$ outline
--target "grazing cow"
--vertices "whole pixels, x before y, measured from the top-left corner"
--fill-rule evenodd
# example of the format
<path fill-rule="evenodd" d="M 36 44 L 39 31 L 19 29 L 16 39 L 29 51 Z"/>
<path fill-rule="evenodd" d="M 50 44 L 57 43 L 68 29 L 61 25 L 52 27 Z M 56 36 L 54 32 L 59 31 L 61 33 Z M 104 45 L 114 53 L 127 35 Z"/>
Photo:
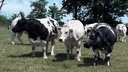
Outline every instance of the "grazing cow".
<path fill-rule="evenodd" d="M 95 57 L 94 61 L 94 65 L 96 65 L 98 59 L 100 59 L 100 57 L 99 50 L 104 53 L 105 53 L 105 62 L 106 60 L 108 67 L 110 64 L 109 59 L 110 61 L 110 55 L 113 50 L 113 47 L 116 41 L 117 36 L 116 33 L 113 28 L 108 25 L 109 24 L 104 23 L 100 23 L 96 25 L 95 25 L 91 31 L 87 36 L 86 42 L 84 43 L 84 47 L 87 48 L 93 47 L 92 48 L 92 49 L 94 52 L 94 57 Z"/>
<path fill-rule="evenodd" d="M 19 35 L 17 37 L 21 44 L 23 44 L 23 42 L 21 38 L 21 37 L 23 33 L 23 30 L 22 32 L 14 33 L 12 30 L 12 44 L 14 45 L 15 44 L 14 39 L 14 38 L 16 35 L 17 34 Z M 15 18 L 12 22 L 9 28 L 11 28 L 11 30 L 14 28 L 18 21 L 19 20 L 22 18 Z"/>
<path fill-rule="evenodd" d="M 54 47 L 55 41 L 58 35 L 58 29 L 59 25 L 58 22 L 53 19 L 46 19 L 48 18 L 42 19 L 28 19 L 22 18 L 22 19 L 18 21 L 14 28 L 13 29 L 12 28 L 13 32 L 19 32 L 26 31 L 28 34 L 29 40 L 30 38 L 30 44 L 31 42 L 33 52 L 32 53 L 33 58 L 35 55 L 35 46 L 34 41 L 36 40 L 40 40 L 40 43 L 43 49 L 43 54 L 44 56 L 42 57 L 47 58 L 47 57 L 46 53 L 47 55 L 48 46 L 48 42 L 51 41 L 52 48 L 51 53 L 51 55 L 54 55 Z"/>
<path fill-rule="evenodd" d="M 127 29 L 125 25 L 123 24 L 118 24 L 116 27 L 117 37 L 117 41 L 120 41 L 120 37 L 122 36 L 122 42 L 126 42 L 126 35 Z"/>
<path fill-rule="evenodd" d="M 84 31 L 84 27 L 82 23 L 78 20 L 72 20 L 63 25 L 63 27 L 61 29 L 61 33 L 62 33 L 59 39 L 59 41 L 64 43 L 66 47 L 67 51 L 67 58 L 65 59 L 69 59 L 70 58 L 70 54 L 69 54 L 70 52 L 72 56 L 72 50 L 74 47 L 75 45 L 77 49 L 76 53 L 77 55 L 77 60 L 80 61 L 82 60 L 80 60 L 81 54 L 81 46 L 83 37 L 85 32 Z"/>

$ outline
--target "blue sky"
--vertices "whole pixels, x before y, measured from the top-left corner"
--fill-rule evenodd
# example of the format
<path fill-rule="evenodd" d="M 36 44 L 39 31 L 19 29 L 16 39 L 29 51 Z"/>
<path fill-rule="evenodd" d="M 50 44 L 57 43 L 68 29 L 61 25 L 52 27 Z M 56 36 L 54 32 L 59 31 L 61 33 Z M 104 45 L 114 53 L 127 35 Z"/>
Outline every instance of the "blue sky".
<path fill-rule="evenodd" d="M 2 9 L 1 14 L 5 15 L 6 16 L 11 16 L 12 14 L 16 14 L 20 12 L 21 11 L 25 13 L 25 15 L 29 14 L 31 11 L 30 5 L 30 1 L 37 1 L 35 0 L 5 0 L 5 4 Z M 45 0 L 48 1 L 47 9 L 48 7 L 49 6 L 54 4 L 52 3 L 56 3 L 59 9 L 60 8 L 62 7 L 62 2 L 61 4 L 62 0 Z M 126 23 L 128 23 L 128 17 L 126 16 L 122 17 L 121 17 L 123 22 Z M 66 21 L 71 19 L 72 18 L 71 15 L 69 15 L 62 20 L 65 22 L 66 22 Z"/>

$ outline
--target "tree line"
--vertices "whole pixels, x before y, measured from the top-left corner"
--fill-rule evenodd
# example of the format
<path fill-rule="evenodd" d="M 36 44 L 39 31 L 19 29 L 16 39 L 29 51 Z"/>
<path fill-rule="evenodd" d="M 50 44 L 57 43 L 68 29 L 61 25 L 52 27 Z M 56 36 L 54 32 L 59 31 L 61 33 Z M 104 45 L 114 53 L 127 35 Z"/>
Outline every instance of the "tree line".
<path fill-rule="evenodd" d="M 73 18 L 73 19 L 77 19 L 81 21 L 84 25 L 87 24 L 95 22 L 104 22 L 109 24 L 114 27 L 115 27 L 116 24 L 121 23 L 122 23 L 121 19 L 119 18 L 125 15 L 128 15 L 128 0 L 62 0 L 62 8 L 60 9 L 57 7 L 55 3 L 53 5 L 49 6 L 49 9 L 46 8 L 47 4 L 48 4 L 47 0 L 36 0 L 38 1 L 34 1 L 32 2 L 31 0 L 31 5 L 29 6 L 33 9 L 32 10 L 26 17 L 31 18 L 40 18 L 51 17 L 55 19 L 61 23 L 63 23 L 63 17 L 66 17 L 66 15 L 71 13 Z M 24 17 L 25 16 L 23 12 L 19 12 L 19 14 L 14 14 L 12 15 L 12 19 L 16 17 L 18 16 L 16 15 L 21 15 L 21 17 Z"/>

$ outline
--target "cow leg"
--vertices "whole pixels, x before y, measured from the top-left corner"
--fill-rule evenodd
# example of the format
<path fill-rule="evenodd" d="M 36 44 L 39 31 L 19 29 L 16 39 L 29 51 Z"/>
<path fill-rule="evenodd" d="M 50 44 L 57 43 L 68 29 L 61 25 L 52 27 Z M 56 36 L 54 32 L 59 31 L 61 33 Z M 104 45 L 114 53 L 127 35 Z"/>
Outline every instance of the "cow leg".
<path fill-rule="evenodd" d="M 46 59 L 47 59 L 46 51 L 46 47 L 47 43 L 46 41 L 40 40 L 41 45 L 43 53 L 43 58 Z"/>
<path fill-rule="evenodd" d="M 12 32 L 12 44 L 14 45 L 15 44 L 14 39 L 14 38 L 16 35 L 16 33 Z"/>
<path fill-rule="evenodd" d="M 107 62 L 107 66 L 110 66 L 110 60 L 109 62 L 110 58 L 110 53 L 106 53 L 105 56 L 105 61 Z"/>
<path fill-rule="evenodd" d="M 71 47 L 71 57 L 73 57 L 73 47 Z"/>
<path fill-rule="evenodd" d="M 97 62 L 97 61 L 99 58 L 99 50 L 97 49 L 95 50 L 94 51 L 94 66 L 96 66 Z"/>
<path fill-rule="evenodd" d="M 20 34 L 19 32 L 17 37 L 21 44 L 23 44 L 23 40 L 22 42 L 21 37 L 23 33 L 22 31 Z"/>
<path fill-rule="evenodd" d="M 51 55 L 54 55 L 54 49 L 55 41 L 51 41 L 51 49 L 52 47 L 51 51 Z"/>
<path fill-rule="evenodd" d="M 126 34 L 124 32 L 124 36 L 122 38 L 122 42 L 126 42 Z"/>
<path fill-rule="evenodd" d="M 46 42 L 46 54 L 48 54 L 48 42 Z"/>
<path fill-rule="evenodd" d="M 80 56 L 81 58 L 81 45 L 80 47 L 81 41 L 79 45 L 78 43 L 76 54 L 77 54 L 77 61 L 81 61 Z"/>
<path fill-rule="evenodd" d="M 32 57 L 35 57 L 35 46 L 33 42 L 33 39 L 29 38 L 30 43 L 32 47 Z"/>
<path fill-rule="evenodd" d="M 120 37 L 118 32 L 117 35 L 117 41 L 120 42 Z"/>
<path fill-rule="evenodd" d="M 70 50 L 69 46 L 65 44 L 67 52 L 67 55 L 66 59 L 69 59 L 70 57 Z"/>

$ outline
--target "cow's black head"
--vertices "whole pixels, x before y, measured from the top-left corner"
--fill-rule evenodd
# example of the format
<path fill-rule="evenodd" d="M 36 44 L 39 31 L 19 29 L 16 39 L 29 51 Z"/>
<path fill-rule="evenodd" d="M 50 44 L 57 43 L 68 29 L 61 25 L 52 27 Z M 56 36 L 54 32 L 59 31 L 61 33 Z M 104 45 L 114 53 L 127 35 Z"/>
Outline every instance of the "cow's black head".
<path fill-rule="evenodd" d="M 85 49 L 86 48 L 89 48 L 94 45 L 95 45 L 96 42 L 98 38 L 99 32 L 93 30 L 89 32 L 87 36 L 86 41 L 84 44 Z"/>
<path fill-rule="evenodd" d="M 17 32 L 19 32 L 24 31 L 24 27 L 26 22 L 26 19 L 24 18 L 20 19 L 22 20 L 18 20 L 16 25 L 15 26 L 12 30 L 12 31 L 16 33 Z"/>

